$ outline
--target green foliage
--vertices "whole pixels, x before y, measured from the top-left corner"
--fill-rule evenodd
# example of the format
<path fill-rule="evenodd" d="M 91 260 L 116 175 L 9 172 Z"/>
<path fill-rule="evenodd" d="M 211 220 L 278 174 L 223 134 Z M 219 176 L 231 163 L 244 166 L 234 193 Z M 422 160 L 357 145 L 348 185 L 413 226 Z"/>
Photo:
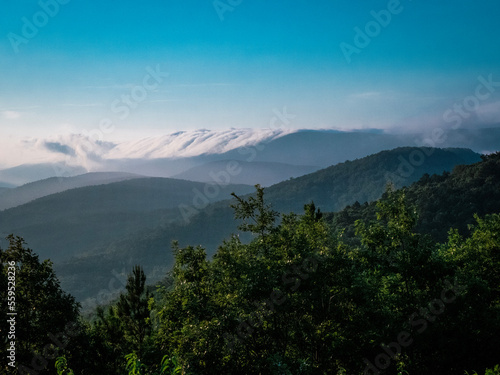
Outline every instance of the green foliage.
<path fill-rule="evenodd" d="M 495 365 L 495 367 L 491 369 L 486 369 L 485 375 L 500 375 L 500 365 Z M 479 373 L 475 372 L 470 375 L 479 375 L 477 374 Z M 468 375 L 470 374 L 466 371 L 465 374 Z"/>
<path fill-rule="evenodd" d="M 33 358 L 39 354 L 42 358 L 40 369 L 44 371 L 48 368 L 53 368 L 55 361 L 44 354 L 44 350 L 61 355 L 70 347 L 69 343 L 77 333 L 78 305 L 73 297 L 67 294 L 61 289 L 60 284 L 52 268 L 52 263 L 48 260 L 41 262 L 38 257 L 31 249 L 27 248 L 24 239 L 11 235 L 7 237 L 10 246 L 5 250 L 0 249 L 0 257 L 2 266 L 0 298 L 2 311 L 14 311 L 16 324 L 15 338 L 16 346 L 16 362 L 25 368 L 33 368 Z M 8 310 L 7 304 L 8 298 L 7 284 L 15 288 L 15 305 L 11 306 L 14 310 Z M 3 337 L 7 337 L 9 327 L 6 319 L 1 319 L 0 328 Z M 7 346 L 3 344 L 0 353 L 4 359 L 7 355 Z"/>
<path fill-rule="evenodd" d="M 167 355 L 165 355 L 162 360 L 160 368 L 159 375 L 167 374 L 170 375 L 175 375 L 182 374 L 182 367 L 178 362 L 177 358 L 174 356 L 175 357 L 170 357 Z"/>
<path fill-rule="evenodd" d="M 254 234 L 258 234 L 263 238 L 273 229 L 274 223 L 278 213 L 270 208 L 270 206 L 264 203 L 264 189 L 259 185 L 255 185 L 256 191 L 256 196 L 251 196 L 246 200 L 242 199 L 233 192 L 231 195 L 236 198 L 238 203 L 230 206 L 235 210 L 235 219 L 243 219 L 244 222 L 237 228 L 243 231 L 248 231 Z"/>
<path fill-rule="evenodd" d="M 125 356 L 126 364 L 126 371 L 127 369 L 129 375 L 142 375 L 144 374 L 146 370 L 146 365 L 142 364 L 136 353 L 131 353 Z"/>
<path fill-rule="evenodd" d="M 252 216 L 256 237 L 248 244 L 244 244 L 235 236 L 221 245 L 212 262 L 207 261 L 203 249 L 188 247 L 183 249 L 175 248 L 176 262 L 174 269 L 175 288 L 165 295 L 163 307 L 159 314 L 161 318 L 160 345 L 178 356 L 184 369 L 190 369 L 195 373 L 288 373 L 307 374 L 331 367 L 328 345 L 324 338 L 331 327 L 327 324 L 316 326 L 324 316 L 328 316 L 336 303 L 341 306 L 342 295 L 350 279 L 348 268 L 344 268 L 345 256 L 329 236 L 320 211 L 312 204 L 305 206 L 305 216 L 285 215 L 279 225 L 272 225 L 275 216 L 263 201 L 263 195 L 258 193 L 256 199 L 239 200 L 235 208 L 247 214 L 242 219 Z M 329 279 L 342 282 L 337 298 L 333 301 L 323 282 Z M 349 309 L 347 301 L 341 308 L 346 313 Z"/>
<path fill-rule="evenodd" d="M 176 356 L 171 358 L 167 355 L 164 356 L 159 367 L 158 371 L 148 371 L 148 366 L 142 363 L 138 357 L 136 353 L 130 353 L 125 356 L 126 364 L 125 368 L 129 375 L 141 375 L 145 374 L 158 375 L 175 375 L 182 374 L 182 367 L 178 364 Z"/>
<path fill-rule="evenodd" d="M 72 369 L 68 367 L 67 359 L 63 356 L 62 357 L 58 357 L 56 360 L 55 366 L 57 373 L 57 375 L 74 375 L 74 373 Z"/>
<path fill-rule="evenodd" d="M 124 335 L 124 339 L 132 345 L 132 349 L 138 353 L 139 358 L 142 357 L 143 346 L 145 345 L 145 341 L 151 330 L 149 305 L 150 294 L 146 289 L 146 277 L 143 270 L 140 266 L 135 266 L 131 274 L 128 278 L 126 289 L 127 293 L 121 294 L 116 306 L 116 316 L 120 323 Z"/>
<path fill-rule="evenodd" d="M 148 373 L 156 369 L 156 365 L 147 366 L 146 363 L 159 363 L 161 358 L 159 351 L 154 347 L 155 333 L 152 329 L 151 310 L 154 305 L 154 300 L 146 286 L 146 277 L 142 268 L 136 265 L 128 278 L 125 292 L 121 294 L 117 302 L 107 307 L 98 307 L 96 311 L 96 319 L 88 329 L 89 334 L 94 340 L 93 344 L 98 348 L 101 356 L 97 361 L 106 369 L 107 373 L 121 374 L 125 371 L 132 371 Z M 123 361 L 124 356 L 128 357 L 125 365 Z"/>
<path fill-rule="evenodd" d="M 492 332 L 498 332 L 496 264 L 491 263 L 496 256 L 500 219 L 496 216 L 480 219 L 471 236 L 466 240 L 450 238 L 450 244 L 436 244 L 431 238 L 416 231 L 418 217 L 415 206 L 409 205 L 406 190 L 390 191 L 376 206 L 375 221 L 356 223 L 357 245 L 339 242 L 331 235 L 321 213 L 312 202 L 304 207 L 304 215 L 284 214 L 278 224 L 268 218 L 274 217 L 258 186 L 258 195 L 249 200 L 239 198 L 234 207 L 241 219 L 250 219 L 255 238 L 246 245 L 235 235 L 220 246 L 212 261 L 207 261 L 205 251 L 201 248 L 175 246 L 174 288 L 166 293 L 159 304 L 160 329 L 157 344 L 178 358 L 183 371 L 196 373 L 297 374 L 361 373 L 364 369 L 363 357 L 373 361 L 380 352 L 382 343 L 396 340 L 400 331 L 409 331 L 413 344 L 391 360 L 392 364 L 384 373 L 391 374 L 425 373 L 430 374 L 459 373 L 480 363 L 491 361 L 498 340 Z M 430 313 L 437 310 L 430 303 L 442 297 L 451 280 L 462 286 L 457 298 L 445 306 L 445 312 Z M 455 354 L 463 351 L 463 338 L 473 340 L 478 347 L 473 357 Z M 485 294 L 476 294 L 472 281 L 485 287 Z M 425 326 L 409 324 L 414 313 Z M 481 325 L 484 333 L 477 335 L 477 324 Z M 461 252 L 452 251 L 450 247 L 459 245 Z M 482 306 L 482 314 L 470 313 Z M 494 344 L 490 349 L 482 341 Z"/>

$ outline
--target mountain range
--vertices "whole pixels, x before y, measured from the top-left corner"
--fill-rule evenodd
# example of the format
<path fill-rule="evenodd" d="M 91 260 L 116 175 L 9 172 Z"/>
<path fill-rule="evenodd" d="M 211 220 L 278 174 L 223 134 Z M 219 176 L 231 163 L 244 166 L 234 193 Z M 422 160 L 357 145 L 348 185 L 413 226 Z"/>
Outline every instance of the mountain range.
<path fill-rule="evenodd" d="M 54 194 L 68 190 L 86 186 L 101 185 L 126 180 L 143 177 L 138 175 L 116 172 L 100 173 L 88 173 L 72 177 L 53 177 L 26 184 L 13 188 L 0 189 L 0 211 L 27 203 L 31 201 L 45 196 Z"/>
<path fill-rule="evenodd" d="M 260 184 L 269 185 L 278 182 L 274 175 L 283 178 L 297 177 L 301 173 L 311 172 L 313 167 L 322 168 L 382 151 L 405 146 L 410 147 L 421 146 L 445 148 L 454 147 L 467 147 L 480 154 L 495 151 L 500 143 L 500 126 L 487 128 L 481 128 L 431 131 L 411 134 L 398 134 L 375 129 L 356 131 L 280 129 L 232 129 L 225 131 L 202 130 L 179 132 L 162 136 L 118 142 L 108 141 L 105 136 L 95 139 L 79 134 L 71 134 L 43 139 L 32 139 L 24 141 L 22 145 L 25 155 L 33 155 L 30 163 L 5 167 L 0 170 L 0 187 L 12 187 L 52 177 L 68 177 L 90 172 L 122 172 L 155 177 L 168 177 L 181 176 L 184 172 L 189 179 L 200 170 L 215 167 L 213 163 L 234 160 L 244 163 L 249 175 L 271 176 Z M 235 179 L 235 183 L 253 183 L 253 179 Z M 277 165 L 273 163 L 281 163 L 287 165 Z M 206 181 L 206 175 L 201 177 Z"/>
<path fill-rule="evenodd" d="M 238 230 L 229 198 L 232 192 L 243 197 L 255 190 L 250 185 L 233 184 L 233 176 L 243 175 L 245 164 L 234 160 L 213 162 L 218 178 L 207 182 L 197 182 L 168 178 L 150 178 L 120 173 L 96 173 L 75 177 L 44 180 L 5 192 L 19 203 L 27 199 L 31 201 L 0 211 L 1 237 L 11 233 L 21 235 L 43 260 L 50 257 L 65 289 L 81 301 L 95 301 L 100 292 L 106 293 L 109 283 L 121 280 L 134 264 L 140 263 L 145 269 L 151 282 L 164 277 L 172 263 L 171 241 L 178 240 L 181 245 L 203 245 L 211 255 L 220 243 Z M 322 211 L 337 211 L 356 202 L 374 201 L 380 197 L 389 181 L 397 188 L 418 180 L 424 175 L 451 171 L 457 165 L 474 163 L 481 160 L 479 154 L 467 149 L 442 149 L 407 147 L 385 151 L 359 159 L 341 163 L 295 178 L 287 179 L 266 189 L 266 200 L 281 212 L 302 212 L 303 205 L 314 201 Z M 203 180 L 203 174 L 195 169 L 192 174 Z M 33 194 L 38 191 L 46 196 L 38 198 Z M 284 169 L 282 164 L 273 164 L 278 168 Z"/>

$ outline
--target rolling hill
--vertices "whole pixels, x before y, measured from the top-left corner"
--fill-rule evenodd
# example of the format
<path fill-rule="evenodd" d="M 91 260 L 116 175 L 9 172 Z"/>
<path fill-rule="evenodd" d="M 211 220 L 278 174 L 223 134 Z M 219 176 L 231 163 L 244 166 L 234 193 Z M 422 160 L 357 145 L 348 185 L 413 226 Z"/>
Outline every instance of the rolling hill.
<path fill-rule="evenodd" d="M 39 198 L 64 191 L 81 187 L 106 184 L 126 180 L 143 177 L 138 175 L 116 172 L 109 172 L 107 173 L 90 173 L 72 177 L 53 177 L 26 184 L 12 189 L 0 190 L 0 211 L 22 205 Z"/>
<path fill-rule="evenodd" d="M 252 185 L 259 184 L 263 186 L 269 186 L 280 182 L 287 179 L 297 177 L 314 172 L 320 167 L 292 165 L 283 163 L 263 162 L 253 162 L 229 160 L 222 161 L 215 161 L 194 167 L 182 173 L 172 176 L 175 178 L 201 182 L 211 182 L 224 181 L 228 178 L 227 183 L 243 184 Z M 235 169 L 237 173 L 230 174 L 226 172 L 231 163 L 235 164 Z"/>
<path fill-rule="evenodd" d="M 179 204 L 191 205 L 199 199 L 200 205 L 228 198 L 231 191 L 237 191 L 243 195 L 254 189 L 244 185 L 230 185 L 221 187 L 188 181 L 162 178 L 139 178 L 102 185 L 84 187 L 70 190 L 40 198 L 26 204 L 0 212 L 0 225 L 2 238 L 11 233 L 23 236 L 42 258 L 48 258 L 57 261 L 87 252 L 94 248 L 117 240 L 133 233 L 182 218 Z"/>
<path fill-rule="evenodd" d="M 480 155 L 467 149 L 441 149 L 404 147 L 378 153 L 357 160 L 347 161 L 295 179 L 282 182 L 271 187 L 266 190 L 267 199 L 272 202 L 275 208 L 283 212 L 300 212 L 304 204 L 314 201 L 316 205 L 324 211 L 337 211 L 356 201 L 363 202 L 373 201 L 381 197 L 387 184 L 391 183 L 397 188 L 409 185 L 417 180 L 426 173 L 431 174 L 440 174 L 445 171 L 450 171 L 457 165 L 474 163 L 480 160 Z"/>
<path fill-rule="evenodd" d="M 42 163 L 40 164 L 25 164 L 10 168 L 0 170 L 0 180 L 3 184 L 3 186 L 10 187 L 20 186 L 27 183 L 49 178 L 52 177 L 58 177 L 70 175 L 73 176 L 83 174 L 87 172 L 86 168 L 79 166 L 64 166 L 60 163 Z"/>
<path fill-rule="evenodd" d="M 500 213 L 500 153 L 484 157 L 483 161 L 470 165 L 457 165 L 451 173 L 447 172 L 439 175 L 423 175 L 419 180 L 408 187 L 405 193 L 407 202 L 417 207 L 418 214 L 417 231 L 431 235 L 435 241 L 446 241 L 449 228 L 456 228 L 463 237 L 469 233 L 469 225 L 473 223 L 475 214 L 482 216 L 492 213 Z M 333 227 L 339 230 L 347 228 L 342 237 L 349 238 L 354 237 L 354 224 L 356 220 L 375 220 L 376 202 L 362 204 L 356 202 L 335 213 L 327 213 L 326 218 Z"/>

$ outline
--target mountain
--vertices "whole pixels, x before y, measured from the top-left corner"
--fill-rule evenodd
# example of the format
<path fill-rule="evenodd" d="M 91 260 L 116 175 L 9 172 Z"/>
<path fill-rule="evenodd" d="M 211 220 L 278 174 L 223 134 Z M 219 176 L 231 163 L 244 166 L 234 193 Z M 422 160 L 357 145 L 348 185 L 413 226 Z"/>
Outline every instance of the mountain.
<path fill-rule="evenodd" d="M 224 239 L 237 232 L 237 224 L 228 199 L 233 191 L 240 196 L 253 192 L 255 188 L 245 185 L 221 185 L 164 178 L 135 178 L 118 182 L 72 189 L 43 197 L 17 207 L 0 212 L 1 237 L 13 233 L 24 237 L 43 259 L 51 259 L 65 289 L 81 300 L 94 296 L 124 275 L 137 263 L 143 265 L 151 282 L 162 279 L 172 263 L 170 243 L 177 239 L 181 245 L 203 245 L 211 255 Z M 453 170 L 456 165 L 473 163 L 481 160 L 478 154 L 466 149 L 438 149 L 413 147 L 385 151 L 359 159 L 340 163 L 304 176 L 285 181 L 266 188 L 266 200 L 281 212 L 302 212 L 304 204 L 314 201 L 323 212 L 337 211 L 356 202 L 372 201 L 381 197 L 389 181 L 396 187 L 407 186 L 425 176 Z M 464 190 L 451 196 L 464 196 L 462 204 L 466 204 L 470 194 L 478 194 L 469 185 L 454 183 Z M 88 181 L 91 177 L 103 180 L 105 175 L 96 174 L 81 176 Z M 213 165 L 227 172 L 227 161 Z M 430 191 L 422 195 L 426 198 L 436 196 Z M 456 179 L 463 179 L 468 167 Z M 232 164 L 228 171 L 237 171 Z M 61 181 L 75 182 L 78 178 Z M 442 214 L 436 220 L 441 220 Z"/>
<path fill-rule="evenodd" d="M 143 265 L 151 281 L 155 281 L 154 275 L 160 275 L 171 267 L 172 257 L 170 243 L 174 240 L 178 240 L 181 246 L 194 245 L 203 245 L 209 254 L 213 254 L 219 244 L 233 233 L 237 233 L 237 224 L 229 201 L 221 201 L 196 210 L 196 214 L 186 217 L 180 221 L 165 221 L 154 223 L 154 217 L 148 220 L 150 228 L 141 227 L 141 233 L 128 233 L 109 245 L 95 246 L 91 252 L 54 264 L 64 287 L 81 300 L 98 294 L 102 288 L 116 278 L 115 274 L 125 274 L 137 263 Z M 364 197 L 371 200 L 378 199 L 383 193 L 389 178 L 393 178 L 396 186 L 408 185 L 426 173 L 441 173 L 445 170 L 451 171 L 457 164 L 481 160 L 478 155 L 469 150 L 457 149 L 402 148 L 383 152 L 361 159 L 343 163 L 294 179 L 277 184 L 266 189 L 266 201 L 282 212 L 294 211 L 300 214 L 303 210 L 303 205 L 313 200 L 322 211 L 336 211 Z M 418 162 L 413 171 L 401 158 Z M 425 160 L 420 160 L 415 157 L 421 154 L 428 155 Z M 87 228 L 89 224 L 80 223 L 82 229 Z M 172 214 L 163 210 L 164 215 Z"/>
<path fill-rule="evenodd" d="M 70 166 L 60 163 L 45 163 L 41 164 L 26 164 L 6 169 L 0 170 L 0 180 L 4 184 L 8 184 L 7 187 L 12 187 L 52 177 L 61 177 L 71 175 L 76 175 L 83 174 L 87 172 L 86 168 L 77 165 L 75 166 Z"/>
<path fill-rule="evenodd" d="M 245 156 L 245 160 L 256 161 L 269 161 L 299 165 L 316 165 L 324 168 L 347 160 L 351 160 L 369 155 L 383 150 L 392 149 L 404 145 L 410 145 L 413 139 L 407 136 L 368 132 L 351 132 L 308 130 L 301 130 L 257 145 L 249 148 L 233 150 L 226 154 L 235 158 Z"/>
<path fill-rule="evenodd" d="M 213 254 L 222 241 L 230 237 L 232 233 L 237 233 L 237 223 L 234 219 L 234 214 L 227 200 L 219 203 L 212 204 L 193 217 L 189 222 L 172 222 L 123 236 L 118 240 L 110 244 L 105 244 L 84 255 L 80 255 L 55 263 L 54 267 L 63 287 L 79 300 L 84 302 L 83 308 L 95 306 L 95 303 L 105 303 L 116 294 L 116 289 L 124 287 L 127 275 L 135 264 L 143 266 L 150 283 L 161 281 L 170 270 L 173 264 L 172 241 L 178 241 L 181 246 L 198 245 L 206 247 L 209 253 Z M 247 238 L 244 234 L 239 236 Z"/>
<path fill-rule="evenodd" d="M 471 164 L 480 160 L 480 155 L 467 149 L 450 149 L 416 148 L 405 147 L 382 152 L 352 161 L 347 161 L 295 179 L 282 182 L 271 187 L 266 190 L 267 199 L 272 202 L 275 209 L 284 212 L 300 212 L 304 204 L 314 201 L 316 205 L 325 211 L 337 211 L 356 201 L 363 202 L 369 202 L 378 199 L 383 193 L 387 184 L 391 183 L 397 188 L 409 185 L 417 180 L 424 174 L 439 174 L 445 171 L 451 171 L 456 165 L 465 164 Z"/>
<path fill-rule="evenodd" d="M 26 184 L 16 188 L 4 191 L 0 190 L 0 211 L 27 203 L 38 198 L 65 191 L 71 189 L 88 186 L 107 184 L 120 181 L 143 177 L 138 175 L 114 172 L 106 173 L 90 173 L 73 177 L 54 177 Z"/>
<path fill-rule="evenodd" d="M 0 183 L 0 189 L 2 189 L 2 191 L 6 191 L 6 189 L 8 189 L 16 187 L 17 186 L 9 183 L 1 182 Z"/>
<path fill-rule="evenodd" d="M 254 187 L 242 185 L 220 186 L 180 180 L 161 178 L 138 178 L 129 180 L 102 185 L 77 188 L 40 198 L 26 204 L 0 212 L 1 237 L 14 233 L 23 237 L 44 259 L 49 258 L 55 262 L 90 251 L 96 247 L 101 246 L 145 229 L 150 229 L 166 223 L 182 219 L 182 207 L 192 205 L 202 208 L 210 203 L 227 198 L 233 190 L 241 194 L 248 194 Z"/>
<path fill-rule="evenodd" d="M 497 150 L 500 143 L 500 126 L 488 128 L 442 130 L 438 139 L 433 131 L 411 134 L 401 134 L 369 130 L 353 131 L 280 129 L 233 129 L 217 131 L 203 130 L 188 131 L 130 141 L 116 142 L 100 142 L 81 135 L 70 134 L 44 139 L 35 139 L 23 143 L 23 147 L 27 148 L 31 155 L 39 155 L 41 160 L 51 160 L 51 163 L 23 165 L 0 171 L 0 181 L 18 186 L 19 185 L 50 177 L 67 177 L 90 172 L 124 172 L 155 177 L 172 177 L 193 168 L 212 162 L 230 160 L 250 162 L 281 163 L 296 166 L 316 166 L 323 168 L 349 160 L 354 160 L 385 150 L 401 147 L 427 146 L 425 147 L 456 148 L 467 147 L 476 152 L 485 153 Z"/>
<path fill-rule="evenodd" d="M 463 237 L 469 233 L 469 225 L 473 223 L 475 214 L 482 216 L 493 213 L 500 213 L 500 152 L 488 156 L 484 156 L 481 162 L 470 165 L 457 165 L 451 173 L 447 172 L 439 175 L 424 174 L 419 180 L 405 189 L 406 198 L 408 203 L 417 207 L 418 217 L 417 228 L 419 232 L 429 234 L 436 240 L 442 242 L 446 240 L 449 228 L 456 228 Z M 359 219 L 366 221 L 375 219 L 376 202 L 362 204 L 356 202 L 335 213 L 327 214 L 327 219 L 333 227 L 340 229 L 347 228 L 343 235 L 344 239 L 354 237 L 354 222 Z"/>
<path fill-rule="evenodd" d="M 215 161 L 194 167 L 172 177 L 176 178 L 202 182 L 210 182 L 215 183 L 219 182 L 251 185 L 260 184 L 263 186 L 269 186 L 290 178 L 301 176 L 315 171 L 319 169 L 318 167 L 292 165 L 283 163 L 263 162 L 252 162 L 229 160 Z"/>

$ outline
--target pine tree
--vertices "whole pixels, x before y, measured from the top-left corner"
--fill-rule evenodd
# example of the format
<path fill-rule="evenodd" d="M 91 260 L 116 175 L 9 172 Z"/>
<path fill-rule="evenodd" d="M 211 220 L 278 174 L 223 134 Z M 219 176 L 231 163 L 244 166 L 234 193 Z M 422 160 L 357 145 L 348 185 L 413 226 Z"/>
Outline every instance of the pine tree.
<path fill-rule="evenodd" d="M 148 306 L 151 295 L 146 289 L 146 277 L 141 266 L 135 266 L 131 275 L 129 275 L 126 287 L 127 294 L 122 294 L 117 304 L 117 316 L 121 320 L 125 338 L 132 344 L 133 349 L 141 359 L 142 357 L 145 341 L 151 330 L 151 325 L 149 320 L 150 312 Z"/>

